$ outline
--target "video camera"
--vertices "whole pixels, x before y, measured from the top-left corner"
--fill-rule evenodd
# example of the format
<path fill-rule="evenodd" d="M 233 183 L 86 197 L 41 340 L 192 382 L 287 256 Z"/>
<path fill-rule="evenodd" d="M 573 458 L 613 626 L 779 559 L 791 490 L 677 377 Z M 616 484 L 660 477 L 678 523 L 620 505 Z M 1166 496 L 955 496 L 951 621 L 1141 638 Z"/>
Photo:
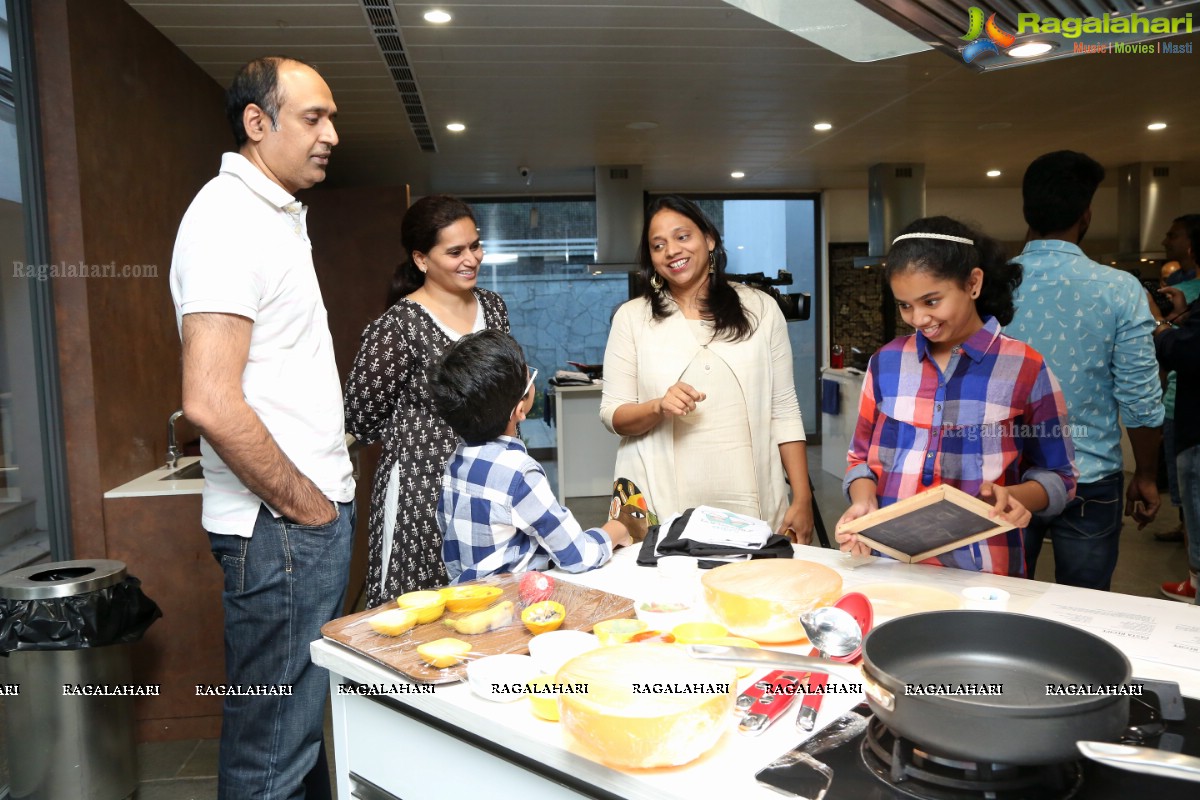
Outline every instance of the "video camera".
<path fill-rule="evenodd" d="M 1142 279 L 1140 282 L 1145 289 L 1149 292 L 1150 296 L 1157 306 L 1161 316 L 1166 317 L 1171 316 L 1174 312 L 1174 306 L 1172 300 L 1165 295 L 1159 292 L 1160 286 L 1160 282 L 1150 279 Z"/>
<path fill-rule="evenodd" d="M 775 286 L 789 286 L 793 284 L 793 277 L 788 270 L 780 270 L 777 278 L 766 277 L 764 273 L 736 274 L 726 273 L 726 279 L 732 282 L 740 283 L 765 292 L 775 300 L 786 320 L 809 320 L 811 311 L 811 296 L 807 293 L 783 294 L 777 290 Z"/>

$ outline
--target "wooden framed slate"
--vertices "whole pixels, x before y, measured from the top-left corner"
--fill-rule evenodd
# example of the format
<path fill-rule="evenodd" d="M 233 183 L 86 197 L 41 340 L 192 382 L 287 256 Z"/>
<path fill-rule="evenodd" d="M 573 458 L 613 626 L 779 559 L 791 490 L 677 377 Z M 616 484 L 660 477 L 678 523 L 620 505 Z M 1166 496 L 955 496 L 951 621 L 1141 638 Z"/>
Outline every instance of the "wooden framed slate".
<path fill-rule="evenodd" d="M 877 550 L 903 562 L 917 562 L 989 537 L 1011 530 L 1015 526 L 989 516 L 993 506 L 952 486 L 941 485 L 856 519 L 841 528 L 858 534 L 859 540 Z"/>

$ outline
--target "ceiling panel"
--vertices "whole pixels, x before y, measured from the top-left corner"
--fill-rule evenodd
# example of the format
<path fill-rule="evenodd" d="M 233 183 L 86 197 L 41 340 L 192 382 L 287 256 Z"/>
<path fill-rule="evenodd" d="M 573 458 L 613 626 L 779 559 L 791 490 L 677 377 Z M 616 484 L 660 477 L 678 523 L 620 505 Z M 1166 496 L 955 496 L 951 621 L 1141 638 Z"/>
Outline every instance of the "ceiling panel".
<path fill-rule="evenodd" d="M 439 151 L 421 152 L 359 2 L 316 0 L 232 0 L 132 2 L 133 6 L 223 86 L 250 57 L 285 52 L 317 63 L 339 102 L 339 144 L 329 171 L 331 185 L 412 183 L 414 192 L 502 193 L 591 192 L 593 164 L 641 163 L 647 189 L 696 192 L 865 187 L 867 166 L 883 160 L 923 160 L 930 186 L 1017 185 L 1025 165 L 1040 153 L 1064 147 L 1085 148 L 1109 167 L 1151 158 L 1183 161 L 1185 185 L 1200 185 L 1200 93 L 1178 89 L 1182 74 L 1196 74 L 1199 55 L 1150 57 L 1084 56 L 980 74 L 957 57 L 934 51 L 867 64 L 853 63 L 718 0 L 483 0 L 437 3 L 455 17 L 447 26 L 432 26 L 420 17 L 434 3 L 395 1 L 391 4 Z M 443 128 L 451 120 L 466 122 L 469 130 L 456 136 Z M 1144 125 L 1157 118 L 1170 123 L 1167 131 L 1148 133 Z M 819 120 L 834 122 L 834 131 L 818 134 L 810 126 Z M 516 171 L 522 164 L 533 169 L 529 187 Z M 993 166 L 1005 170 L 999 182 L 983 177 Z M 653 130 L 630 130 L 632 122 L 656 122 Z M 960 0 L 947 0 L 947 14 L 959 13 Z M 728 177 L 734 168 L 748 172 L 741 182 Z"/>

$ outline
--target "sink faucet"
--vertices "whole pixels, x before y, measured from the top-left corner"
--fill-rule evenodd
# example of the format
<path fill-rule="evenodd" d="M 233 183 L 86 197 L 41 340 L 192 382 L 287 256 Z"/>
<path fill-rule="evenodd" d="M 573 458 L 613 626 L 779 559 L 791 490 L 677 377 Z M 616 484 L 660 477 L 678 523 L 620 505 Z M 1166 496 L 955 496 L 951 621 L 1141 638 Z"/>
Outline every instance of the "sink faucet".
<path fill-rule="evenodd" d="M 177 444 L 175 429 L 175 424 L 178 419 L 183 416 L 183 410 L 178 410 L 170 416 L 168 423 L 168 435 L 167 468 L 174 469 L 177 465 L 178 460 L 182 453 Z"/>

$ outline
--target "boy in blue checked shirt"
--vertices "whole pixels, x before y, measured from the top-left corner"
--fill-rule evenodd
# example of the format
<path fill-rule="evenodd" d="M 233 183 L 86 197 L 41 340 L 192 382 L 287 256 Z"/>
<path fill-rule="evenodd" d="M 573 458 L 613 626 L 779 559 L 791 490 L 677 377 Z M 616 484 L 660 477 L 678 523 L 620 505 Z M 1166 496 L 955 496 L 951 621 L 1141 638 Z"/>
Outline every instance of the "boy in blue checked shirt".
<path fill-rule="evenodd" d="M 578 574 L 598 567 L 610 560 L 614 549 L 645 537 L 647 519 L 628 504 L 620 509 L 618 518 L 609 519 L 602 527 L 583 530 L 570 512 L 557 501 L 544 471 L 517 436 L 517 426 L 528 415 L 535 398 L 534 376 L 527 366 L 519 345 L 505 332 L 489 329 L 464 336 L 447 349 L 429 377 L 435 406 L 461 440 L 444 473 L 437 517 L 443 536 L 442 554 L 452 583 L 459 583 L 499 573 L 546 569 L 552 564 L 565 571 Z"/>

